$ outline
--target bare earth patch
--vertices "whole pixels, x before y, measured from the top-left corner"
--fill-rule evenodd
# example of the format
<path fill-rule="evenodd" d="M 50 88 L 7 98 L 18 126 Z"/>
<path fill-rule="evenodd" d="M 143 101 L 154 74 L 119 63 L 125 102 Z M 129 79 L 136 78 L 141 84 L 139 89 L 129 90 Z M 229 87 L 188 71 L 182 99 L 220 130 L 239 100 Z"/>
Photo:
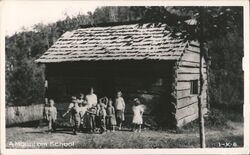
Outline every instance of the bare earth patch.
<path fill-rule="evenodd" d="M 192 130 L 184 130 L 180 132 L 166 131 L 159 131 L 145 130 L 140 133 L 136 133 L 128 131 L 123 131 L 109 132 L 102 134 L 96 134 L 78 133 L 78 135 L 72 135 L 72 131 L 69 129 L 58 129 L 58 131 L 50 134 L 46 132 L 47 128 L 45 127 L 40 128 L 24 127 L 13 127 L 9 128 L 6 128 L 6 147 L 9 148 L 65 148 L 135 148 L 199 148 L 199 133 L 197 129 Z M 243 122 L 236 122 L 228 121 L 229 128 L 215 128 L 206 128 L 206 143 L 207 147 L 243 147 Z"/>

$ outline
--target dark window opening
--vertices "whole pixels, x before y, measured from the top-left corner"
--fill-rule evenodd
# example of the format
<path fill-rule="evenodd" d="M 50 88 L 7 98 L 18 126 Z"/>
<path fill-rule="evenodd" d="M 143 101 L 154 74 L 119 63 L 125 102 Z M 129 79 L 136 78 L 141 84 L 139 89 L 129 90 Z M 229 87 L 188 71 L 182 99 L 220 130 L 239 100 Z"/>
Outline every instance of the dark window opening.
<path fill-rule="evenodd" d="M 192 94 L 198 94 L 198 80 L 191 80 L 190 83 L 191 87 L 190 92 Z"/>

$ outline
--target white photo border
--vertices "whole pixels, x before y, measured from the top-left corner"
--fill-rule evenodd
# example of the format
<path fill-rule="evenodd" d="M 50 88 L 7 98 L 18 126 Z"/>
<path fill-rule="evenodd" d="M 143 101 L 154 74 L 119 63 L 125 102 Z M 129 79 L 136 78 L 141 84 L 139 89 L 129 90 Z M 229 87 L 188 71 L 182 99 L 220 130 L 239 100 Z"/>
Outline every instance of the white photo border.
<path fill-rule="evenodd" d="M 23 2 L 30 2 L 35 3 L 38 1 L 33 0 L 25 1 L 4 0 L 0 2 L 0 57 L 0 85 L 1 117 L 1 154 L 64 154 L 250 154 L 249 137 L 249 133 L 250 129 L 249 124 L 249 113 L 250 115 L 249 106 L 249 85 L 249 68 L 250 70 L 249 61 L 249 19 L 249 0 L 215 0 L 206 1 L 202 0 L 184 0 L 171 0 L 167 1 L 159 0 L 136 0 L 132 1 L 122 0 L 108 0 L 110 1 L 103 0 L 97 1 L 87 0 L 81 1 L 73 0 L 72 3 L 83 3 L 86 5 L 93 5 L 93 4 L 101 6 L 242 6 L 244 13 L 244 56 L 243 60 L 244 80 L 244 143 L 244 147 L 240 148 L 207 148 L 203 149 L 199 148 L 190 148 L 186 149 L 182 148 L 168 149 L 6 149 L 6 138 L 5 115 L 5 46 L 5 36 L 4 34 L 6 29 L 4 21 L 9 17 L 4 16 L 5 4 L 13 1 L 18 3 Z M 60 3 L 67 0 L 55 0 L 54 2 Z M 50 1 L 44 1 L 49 3 Z"/>

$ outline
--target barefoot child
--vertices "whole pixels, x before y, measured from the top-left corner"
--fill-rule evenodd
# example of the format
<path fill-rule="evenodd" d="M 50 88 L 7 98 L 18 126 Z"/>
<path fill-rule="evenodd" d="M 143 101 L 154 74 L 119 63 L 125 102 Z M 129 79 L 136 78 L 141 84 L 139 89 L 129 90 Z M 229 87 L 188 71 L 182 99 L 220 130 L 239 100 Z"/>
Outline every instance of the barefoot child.
<path fill-rule="evenodd" d="M 71 121 L 69 122 L 73 123 L 73 133 L 74 135 L 78 134 L 76 133 L 79 128 L 80 124 L 80 110 L 77 98 L 74 96 L 72 96 L 72 101 L 69 106 L 67 112 L 63 114 L 63 117 L 65 117 L 70 111 L 71 115 Z"/>
<path fill-rule="evenodd" d="M 134 132 L 141 132 L 141 126 L 143 122 L 143 118 L 142 118 L 144 110 L 144 107 L 140 102 L 138 98 L 135 98 L 134 101 L 134 106 L 132 107 L 133 113 L 133 118 L 132 122 L 134 125 Z"/>
<path fill-rule="evenodd" d="M 99 110 L 97 112 L 97 116 L 98 120 L 97 118 L 98 124 L 99 129 L 100 127 L 100 133 L 102 133 L 106 131 L 106 115 L 107 115 L 106 113 L 105 104 L 101 103 L 102 104 L 96 104 L 100 106 Z"/>
<path fill-rule="evenodd" d="M 122 127 L 122 123 L 125 119 L 124 114 L 125 108 L 125 104 L 124 100 L 122 96 L 122 92 L 120 91 L 118 91 L 117 94 L 117 96 L 115 100 L 115 107 L 116 113 L 117 123 L 119 124 L 117 124 L 119 128 L 120 131 Z"/>
<path fill-rule="evenodd" d="M 83 103 L 79 103 L 79 108 L 80 122 L 80 130 L 82 131 L 86 129 L 87 125 L 87 109 L 88 109 L 87 105 Z"/>
<path fill-rule="evenodd" d="M 84 95 L 82 94 L 80 94 L 80 96 L 78 100 L 79 107 L 80 123 L 80 130 L 83 131 L 84 131 L 85 128 L 86 130 L 87 119 L 87 115 L 86 111 L 87 113 L 87 107 L 88 109 L 87 104 L 85 99 L 84 101 Z"/>
<path fill-rule="evenodd" d="M 97 109 L 95 105 L 93 104 L 92 103 L 92 107 L 88 108 L 87 112 L 88 114 L 88 123 L 89 131 L 90 133 L 94 133 L 94 132 L 96 128 L 96 119 Z"/>
<path fill-rule="evenodd" d="M 96 106 L 96 118 L 95 119 L 96 127 L 99 128 L 101 127 L 101 118 L 100 113 L 101 107 L 99 102 Z"/>
<path fill-rule="evenodd" d="M 48 100 L 45 101 L 44 112 L 43 113 L 45 121 L 47 122 L 49 119 L 49 114 L 48 116 L 49 113 L 50 105 L 48 101 Z"/>
<path fill-rule="evenodd" d="M 108 126 L 110 130 L 115 131 L 116 119 L 115 114 L 115 110 L 112 104 L 112 100 L 110 98 L 109 100 L 107 110 L 107 128 Z"/>
<path fill-rule="evenodd" d="M 49 132 L 55 131 L 55 122 L 57 118 L 57 110 L 55 106 L 54 105 L 54 101 L 55 100 L 51 99 L 49 101 L 49 106 L 47 110 L 47 119 L 49 122 L 48 128 Z"/>

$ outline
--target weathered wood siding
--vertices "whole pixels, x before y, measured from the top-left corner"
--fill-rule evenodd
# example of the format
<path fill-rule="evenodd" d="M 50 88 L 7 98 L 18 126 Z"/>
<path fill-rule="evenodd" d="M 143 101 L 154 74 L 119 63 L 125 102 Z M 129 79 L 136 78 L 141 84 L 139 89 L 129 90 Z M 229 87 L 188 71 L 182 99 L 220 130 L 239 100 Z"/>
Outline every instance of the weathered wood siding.
<path fill-rule="evenodd" d="M 177 75 L 177 86 L 176 84 L 177 100 L 176 112 L 175 116 L 177 121 L 177 126 L 180 127 L 197 118 L 198 118 L 198 95 L 195 94 L 191 94 L 191 80 L 200 80 L 199 69 L 200 65 L 199 60 L 200 62 L 200 53 L 199 44 L 195 42 L 193 42 L 189 44 L 189 45 L 178 64 L 177 71 L 176 69 Z M 206 111 L 207 101 L 207 77 L 206 64 L 204 58 L 202 60 L 203 65 L 202 68 L 204 82 L 203 83 L 202 101 L 202 105 L 204 112 Z M 198 82 L 198 87 L 200 87 L 200 82 Z"/>

